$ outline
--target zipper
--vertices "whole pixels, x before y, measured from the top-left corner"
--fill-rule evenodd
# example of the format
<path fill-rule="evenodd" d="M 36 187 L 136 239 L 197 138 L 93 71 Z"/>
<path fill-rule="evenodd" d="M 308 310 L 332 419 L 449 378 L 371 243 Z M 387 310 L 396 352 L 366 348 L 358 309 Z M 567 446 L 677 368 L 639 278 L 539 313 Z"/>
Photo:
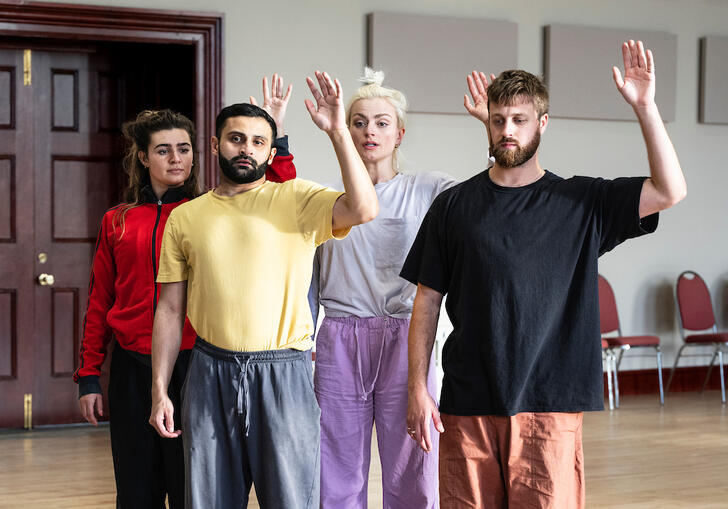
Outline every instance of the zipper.
<path fill-rule="evenodd" d="M 156 241 L 157 231 L 161 215 L 162 207 L 162 200 L 157 200 L 157 213 L 152 235 L 152 247 L 151 252 L 153 275 L 153 286 L 154 290 L 153 297 L 153 318 L 156 311 L 158 286 L 156 282 L 157 271 L 156 248 Z"/>

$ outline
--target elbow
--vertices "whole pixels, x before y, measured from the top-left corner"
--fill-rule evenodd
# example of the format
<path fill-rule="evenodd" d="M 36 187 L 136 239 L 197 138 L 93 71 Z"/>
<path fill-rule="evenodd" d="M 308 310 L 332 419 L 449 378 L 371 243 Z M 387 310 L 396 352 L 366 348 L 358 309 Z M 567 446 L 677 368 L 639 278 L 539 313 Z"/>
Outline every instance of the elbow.
<path fill-rule="evenodd" d="M 366 223 L 375 219 L 379 212 L 379 205 L 376 199 L 373 204 L 371 204 L 364 210 L 360 211 L 360 218 L 361 224 Z"/>
<path fill-rule="evenodd" d="M 687 195 L 687 187 L 684 183 L 679 188 L 672 191 L 665 199 L 664 208 L 668 208 L 675 205 L 684 199 Z"/>

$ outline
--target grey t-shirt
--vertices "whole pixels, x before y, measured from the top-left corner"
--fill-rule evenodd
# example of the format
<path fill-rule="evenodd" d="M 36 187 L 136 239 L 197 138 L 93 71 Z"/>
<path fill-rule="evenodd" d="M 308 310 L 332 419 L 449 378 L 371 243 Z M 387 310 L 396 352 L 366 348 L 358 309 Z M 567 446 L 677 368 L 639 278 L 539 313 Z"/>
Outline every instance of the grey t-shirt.
<path fill-rule="evenodd" d="M 354 227 L 345 239 L 329 241 L 319 247 L 316 252 L 311 290 L 309 296 L 313 317 L 317 319 L 319 302 L 324 308 L 326 315 L 334 317 L 349 316 L 367 317 L 384 316 L 407 318 L 411 315 L 416 286 L 399 277 L 399 273 L 423 219 L 435 197 L 442 191 L 459 183 L 444 173 L 429 172 L 413 174 L 397 174 L 391 180 L 374 185 L 379 202 L 380 210 L 378 216 L 370 222 Z M 336 189 L 344 189 L 340 181 L 331 186 Z"/>

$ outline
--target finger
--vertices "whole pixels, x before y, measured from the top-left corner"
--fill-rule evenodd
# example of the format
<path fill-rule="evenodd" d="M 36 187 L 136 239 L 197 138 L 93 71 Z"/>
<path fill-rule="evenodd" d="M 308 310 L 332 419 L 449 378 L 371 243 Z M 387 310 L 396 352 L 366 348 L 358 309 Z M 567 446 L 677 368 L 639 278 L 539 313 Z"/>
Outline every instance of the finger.
<path fill-rule="evenodd" d="M 342 87 L 340 82 L 337 77 L 337 79 L 334 80 L 334 82 L 336 89 L 336 96 L 337 98 L 341 98 L 343 95 Z"/>
<path fill-rule="evenodd" d="M 627 42 L 625 42 L 622 46 L 623 65 L 625 69 L 625 72 L 631 65 L 631 60 L 629 46 Z"/>
<path fill-rule="evenodd" d="M 98 397 L 95 402 L 96 404 L 96 410 L 99 416 L 103 416 L 103 399 L 100 397 Z"/>
<path fill-rule="evenodd" d="M 647 68 L 647 64 L 646 60 L 644 47 L 643 43 L 640 39 L 638 42 L 637 40 L 637 46 L 638 64 L 640 68 L 645 69 Z"/>
<path fill-rule="evenodd" d="M 480 77 L 480 78 L 484 85 L 485 91 L 486 95 L 487 93 L 487 89 L 489 85 L 486 75 L 482 72 L 479 73 Z"/>
<path fill-rule="evenodd" d="M 467 81 L 468 88 L 470 93 L 473 98 L 474 103 L 478 95 L 478 92 L 477 87 L 472 76 L 468 75 L 466 79 Z"/>
<path fill-rule="evenodd" d="M 621 90 L 624 85 L 624 82 L 620 71 L 615 65 L 612 69 L 613 74 L 613 78 L 618 89 L 618 90 L 622 91 Z"/>
<path fill-rule="evenodd" d="M 468 113 L 472 113 L 474 108 L 470 101 L 466 93 L 464 96 L 464 106 L 468 112 Z"/>
<path fill-rule="evenodd" d="M 253 96 L 249 96 L 249 103 L 252 105 L 257 106 L 257 101 Z"/>
<path fill-rule="evenodd" d="M 651 73 L 654 72 L 654 59 L 652 51 L 650 49 L 646 50 L 646 67 L 647 71 Z"/>
<path fill-rule="evenodd" d="M 422 440 L 423 440 L 425 447 L 422 448 L 427 452 L 431 452 L 431 443 L 432 445 L 430 434 L 430 429 L 429 424 L 427 419 L 423 419 L 421 423 Z"/>
<path fill-rule="evenodd" d="M 287 103 L 289 101 L 292 91 L 293 84 L 289 84 L 285 96 L 283 97 L 283 101 Z"/>
<path fill-rule="evenodd" d="M 490 75 L 491 81 L 491 85 L 492 83 L 496 78 L 496 76 L 495 75 L 491 73 Z"/>
<path fill-rule="evenodd" d="M 324 76 L 322 72 L 316 71 L 316 77 L 318 81 L 321 94 L 325 96 L 326 95 L 328 95 L 327 90 L 327 84 Z"/>
<path fill-rule="evenodd" d="M 268 87 L 268 83 L 267 76 L 263 76 L 263 104 L 268 104 L 270 101 L 271 95 Z"/>
<path fill-rule="evenodd" d="M 328 95 L 335 95 L 336 93 L 336 89 L 335 85 L 329 74 L 325 72 L 323 74 L 327 88 Z"/>
<path fill-rule="evenodd" d="M 309 77 L 307 77 L 306 80 L 308 86 L 314 98 L 317 102 L 321 96 L 321 92 L 319 90 L 316 86 L 315 82 Z M 318 76 L 315 77 L 318 79 Z"/>
<path fill-rule="evenodd" d="M 631 63 L 632 67 L 639 67 L 638 55 L 637 48 L 636 44 L 634 40 L 630 40 L 629 43 L 630 55 Z"/>
<path fill-rule="evenodd" d="M 278 98 L 279 96 L 279 79 L 277 73 L 274 73 L 272 79 L 272 87 L 271 94 L 273 98 Z"/>
<path fill-rule="evenodd" d="M 479 74 L 475 71 L 473 71 L 473 79 L 476 85 L 479 95 L 483 96 L 486 94 L 485 87 L 481 79 Z"/>

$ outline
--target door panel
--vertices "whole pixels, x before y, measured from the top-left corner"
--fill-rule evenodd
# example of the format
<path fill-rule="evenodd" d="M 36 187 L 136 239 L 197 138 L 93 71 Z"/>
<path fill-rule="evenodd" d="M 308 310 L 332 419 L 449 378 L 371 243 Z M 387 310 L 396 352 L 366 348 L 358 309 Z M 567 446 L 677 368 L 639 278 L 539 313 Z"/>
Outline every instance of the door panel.
<path fill-rule="evenodd" d="M 35 109 L 35 136 L 37 149 L 35 155 L 35 247 L 48 255 L 46 264 L 36 263 L 36 274 L 46 273 L 54 275 L 54 286 L 35 286 L 37 362 L 35 376 L 34 405 L 34 423 L 40 424 L 80 421 L 77 403 L 77 388 L 71 377 L 76 365 L 83 317 L 87 304 L 87 289 L 95 242 L 102 214 L 116 201 L 118 166 L 114 143 L 118 132 L 101 128 L 100 116 L 109 119 L 119 107 L 100 101 L 98 71 L 109 71 L 109 61 L 94 53 L 60 53 L 42 52 L 35 57 L 37 82 Z"/>
<path fill-rule="evenodd" d="M 34 343 L 33 328 L 34 312 L 33 247 L 33 198 L 34 180 L 32 142 L 32 116 L 25 113 L 28 107 L 32 110 L 32 99 L 31 87 L 23 85 L 23 54 L 20 50 L 0 50 L 0 333 L 0 427 L 13 427 L 22 426 L 24 421 L 24 394 L 32 392 Z"/>

